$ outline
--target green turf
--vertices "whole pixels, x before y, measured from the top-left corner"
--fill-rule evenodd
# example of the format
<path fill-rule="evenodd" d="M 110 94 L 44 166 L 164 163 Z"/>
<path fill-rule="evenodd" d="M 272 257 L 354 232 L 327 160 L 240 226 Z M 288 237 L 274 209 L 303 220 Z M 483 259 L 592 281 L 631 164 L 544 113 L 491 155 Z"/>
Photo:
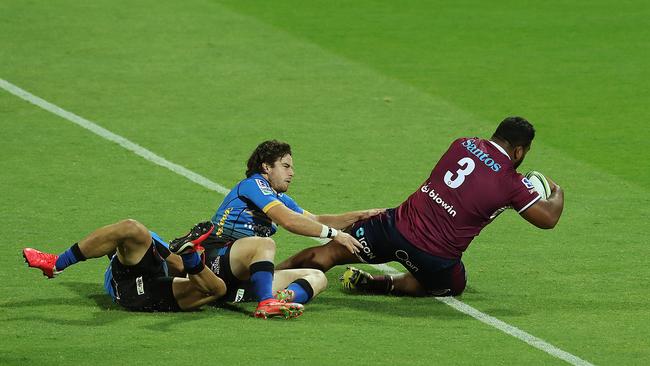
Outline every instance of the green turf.
<path fill-rule="evenodd" d="M 466 253 L 470 287 L 460 300 L 594 364 L 646 364 L 650 358 L 649 270 L 646 263 L 649 177 L 645 152 L 648 86 L 647 5 L 637 2 L 545 2 L 473 2 L 400 4 L 386 1 L 324 2 L 145 1 L 41 2 L 11 0 L 0 3 L 0 77 L 230 188 L 242 177 L 247 154 L 264 138 L 280 138 L 292 143 L 297 172 L 290 194 L 306 209 L 318 213 L 397 205 L 420 184 L 453 137 L 489 134 L 500 119 L 513 112 L 529 117 L 538 127 L 538 137 L 522 169 L 537 169 L 556 179 L 566 189 L 566 212 L 555 231 L 543 231 L 532 228 L 510 211 L 485 230 Z M 100 283 L 104 260 L 76 265 L 51 282 L 24 267 L 19 252 L 27 244 L 57 253 L 98 226 L 133 216 L 167 238 L 181 233 L 195 221 L 209 217 L 222 197 L 32 105 L 0 90 L 2 221 L 5 254 L 0 260 L 0 364 L 128 363 L 319 364 L 564 364 L 550 356 L 431 299 L 355 296 L 344 295 L 334 284 L 341 267 L 327 273 L 332 286 L 296 322 L 260 321 L 234 311 L 211 309 L 191 314 L 136 314 L 122 311 L 103 295 Z M 280 259 L 313 242 L 281 232 L 277 238 Z"/>

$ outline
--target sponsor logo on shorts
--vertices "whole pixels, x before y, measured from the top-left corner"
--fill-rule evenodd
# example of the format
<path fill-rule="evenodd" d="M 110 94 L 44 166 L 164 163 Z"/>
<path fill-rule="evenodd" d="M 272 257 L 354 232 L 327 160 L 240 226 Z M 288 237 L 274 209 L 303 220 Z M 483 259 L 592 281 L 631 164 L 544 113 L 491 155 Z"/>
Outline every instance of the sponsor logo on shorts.
<path fill-rule="evenodd" d="M 362 252 L 366 255 L 368 260 L 372 260 L 372 259 L 376 258 L 376 256 L 372 251 L 368 244 L 367 240 L 364 235 L 365 235 L 365 231 L 363 227 L 360 227 L 355 233 L 355 235 L 357 239 L 362 245 Z"/>
<path fill-rule="evenodd" d="M 143 281 L 142 276 L 136 278 L 136 285 L 137 293 L 138 295 L 142 295 L 145 293 Z"/>
<path fill-rule="evenodd" d="M 410 260 L 409 256 L 407 252 L 403 250 L 397 250 L 395 253 L 396 258 L 406 267 L 413 273 L 418 272 L 419 268 L 412 262 Z"/>
<path fill-rule="evenodd" d="M 216 274 L 220 274 L 220 261 L 221 257 L 217 257 L 212 263 L 210 267 L 211 271 Z"/>
<path fill-rule="evenodd" d="M 263 180 L 259 179 L 255 179 L 256 182 L 261 192 L 265 195 L 273 195 L 274 192 L 273 191 L 271 187 Z"/>
<path fill-rule="evenodd" d="M 118 287 L 117 282 L 113 279 L 111 280 L 114 285 L 115 292 L 115 296 L 116 300 L 120 300 L 120 296 Z"/>
<path fill-rule="evenodd" d="M 240 302 L 244 298 L 245 290 L 240 288 L 241 289 L 238 289 L 236 294 L 235 297 L 234 302 Z"/>

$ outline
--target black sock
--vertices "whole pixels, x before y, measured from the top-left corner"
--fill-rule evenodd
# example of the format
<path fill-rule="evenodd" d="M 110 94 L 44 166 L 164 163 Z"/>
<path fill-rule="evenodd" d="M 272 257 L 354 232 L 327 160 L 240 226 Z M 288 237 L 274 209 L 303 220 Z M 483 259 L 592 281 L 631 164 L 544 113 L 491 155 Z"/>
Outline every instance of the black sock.
<path fill-rule="evenodd" d="M 74 256 L 76 257 L 77 261 L 84 261 L 87 259 L 83 254 L 80 249 L 78 243 L 74 243 L 70 248 Z"/>
<path fill-rule="evenodd" d="M 392 276 L 388 275 L 374 275 L 372 279 L 366 279 L 358 284 L 356 285 L 362 290 L 370 293 L 383 294 L 389 294 L 393 289 L 393 280 Z"/>

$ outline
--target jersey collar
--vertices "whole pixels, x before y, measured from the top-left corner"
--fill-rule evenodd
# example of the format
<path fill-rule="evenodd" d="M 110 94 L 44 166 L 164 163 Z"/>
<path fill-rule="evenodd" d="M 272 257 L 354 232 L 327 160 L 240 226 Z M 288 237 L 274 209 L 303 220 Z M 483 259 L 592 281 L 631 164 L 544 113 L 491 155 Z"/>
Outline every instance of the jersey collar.
<path fill-rule="evenodd" d="M 503 147 L 502 147 L 493 141 L 491 140 L 487 140 L 502 153 L 506 156 L 507 156 L 509 160 L 512 160 Z"/>

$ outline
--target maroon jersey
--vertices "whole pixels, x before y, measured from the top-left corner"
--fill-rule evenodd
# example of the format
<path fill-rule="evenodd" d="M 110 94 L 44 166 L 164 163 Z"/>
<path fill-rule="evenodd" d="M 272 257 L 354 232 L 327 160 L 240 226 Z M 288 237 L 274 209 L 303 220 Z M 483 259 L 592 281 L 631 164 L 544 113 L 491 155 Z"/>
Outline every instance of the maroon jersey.
<path fill-rule="evenodd" d="M 510 206 L 520 213 L 539 200 L 540 196 L 533 188 L 532 184 L 522 175 L 516 172 L 510 159 L 505 150 L 494 142 L 477 138 L 461 138 L 454 141 L 436 165 L 428 178 L 419 189 L 396 209 L 396 225 L 398 230 L 411 244 L 428 253 L 445 258 L 460 258 L 473 238 L 502 211 Z"/>

